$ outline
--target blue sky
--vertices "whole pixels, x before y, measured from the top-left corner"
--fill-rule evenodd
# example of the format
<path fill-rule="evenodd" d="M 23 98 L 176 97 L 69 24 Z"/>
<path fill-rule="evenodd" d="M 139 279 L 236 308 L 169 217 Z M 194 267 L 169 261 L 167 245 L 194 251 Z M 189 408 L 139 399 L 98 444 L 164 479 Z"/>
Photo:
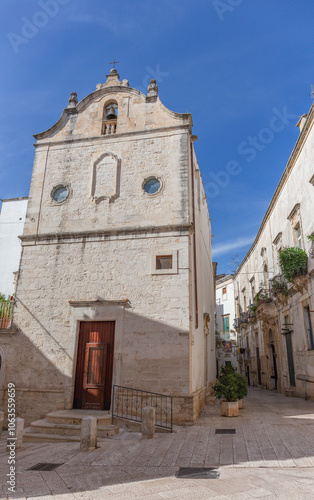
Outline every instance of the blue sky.
<path fill-rule="evenodd" d="M 131 86 L 146 91 L 150 78 L 157 78 L 160 98 L 167 107 L 178 112 L 191 112 L 194 124 L 193 131 L 199 138 L 195 146 L 207 193 L 213 233 L 214 260 L 218 261 L 218 273 L 230 272 L 233 267 L 228 265 L 237 253 L 241 262 L 256 233 L 298 136 L 296 125 L 299 116 L 308 111 L 312 101 L 309 95 L 313 78 L 314 4 L 308 0 L 195 0 L 117 0 L 109 2 L 101 0 L 2 0 L 0 9 L 1 107 L 1 144 L 0 198 L 28 196 L 34 153 L 32 135 L 47 129 L 55 123 L 68 103 L 71 91 L 76 91 L 80 100 L 94 90 L 97 83 L 104 82 L 113 58 L 119 59 L 118 70 L 121 78 L 127 78 Z"/>

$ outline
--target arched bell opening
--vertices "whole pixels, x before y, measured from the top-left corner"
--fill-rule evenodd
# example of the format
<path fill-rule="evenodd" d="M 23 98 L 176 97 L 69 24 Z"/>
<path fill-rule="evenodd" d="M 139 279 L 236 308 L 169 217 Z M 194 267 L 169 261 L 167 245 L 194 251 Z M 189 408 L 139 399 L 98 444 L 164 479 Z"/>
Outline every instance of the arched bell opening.
<path fill-rule="evenodd" d="M 118 103 L 114 100 L 111 100 L 106 102 L 103 109 L 102 130 L 102 135 L 106 135 L 115 134 L 117 130 L 118 107 Z"/>

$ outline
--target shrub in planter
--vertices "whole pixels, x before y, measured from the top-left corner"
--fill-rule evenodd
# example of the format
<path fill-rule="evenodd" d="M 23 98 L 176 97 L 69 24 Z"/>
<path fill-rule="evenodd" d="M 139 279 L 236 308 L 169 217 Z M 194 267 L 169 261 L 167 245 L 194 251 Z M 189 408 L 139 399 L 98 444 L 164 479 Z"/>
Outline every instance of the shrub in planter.
<path fill-rule="evenodd" d="M 224 398 L 227 402 L 235 402 L 239 399 L 238 394 L 238 385 L 234 373 L 230 373 L 220 377 L 219 382 L 216 383 L 214 387 L 215 392 L 218 399 Z"/>
<path fill-rule="evenodd" d="M 303 274 L 306 274 L 307 268 L 307 263 L 308 257 L 306 253 L 303 249 L 295 247 L 289 247 L 291 248 L 286 248 L 279 251 L 279 261 L 282 272 L 283 275 L 288 282 L 292 282 L 294 278 Z"/>
<path fill-rule="evenodd" d="M 236 382 L 238 395 L 238 399 L 241 400 L 245 397 L 246 397 L 248 392 L 247 387 L 247 382 L 245 376 L 239 373 L 235 373 L 234 376 Z"/>
<path fill-rule="evenodd" d="M 227 366 L 222 366 L 221 369 L 219 380 L 225 375 L 230 374 L 234 374 L 236 372 L 235 368 L 232 364 Z"/>

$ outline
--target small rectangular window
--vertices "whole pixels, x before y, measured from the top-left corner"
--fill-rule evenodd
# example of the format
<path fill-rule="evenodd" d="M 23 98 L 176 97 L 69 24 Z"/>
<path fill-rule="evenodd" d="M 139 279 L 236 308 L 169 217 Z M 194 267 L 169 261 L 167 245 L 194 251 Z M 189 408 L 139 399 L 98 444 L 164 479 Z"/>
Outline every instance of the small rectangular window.
<path fill-rule="evenodd" d="M 175 251 L 167 250 L 159 250 L 150 253 L 150 271 L 152 275 L 178 274 L 178 251 L 174 250 Z"/>
<path fill-rule="evenodd" d="M 166 269 L 172 269 L 172 255 L 166 255 L 164 256 L 156 256 L 156 268 L 157 270 Z"/>

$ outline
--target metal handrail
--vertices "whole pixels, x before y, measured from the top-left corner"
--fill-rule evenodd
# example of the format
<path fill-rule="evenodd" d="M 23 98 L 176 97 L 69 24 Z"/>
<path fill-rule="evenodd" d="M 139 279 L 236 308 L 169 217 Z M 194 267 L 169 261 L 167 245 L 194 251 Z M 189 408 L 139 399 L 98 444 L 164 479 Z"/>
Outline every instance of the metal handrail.
<path fill-rule="evenodd" d="M 112 424 L 114 417 L 121 418 L 132 421 L 142 423 L 142 411 L 145 406 L 155 407 L 155 426 L 173 431 L 173 397 L 166 395 L 122 386 L 114 385 L 112 395 Z"/>

